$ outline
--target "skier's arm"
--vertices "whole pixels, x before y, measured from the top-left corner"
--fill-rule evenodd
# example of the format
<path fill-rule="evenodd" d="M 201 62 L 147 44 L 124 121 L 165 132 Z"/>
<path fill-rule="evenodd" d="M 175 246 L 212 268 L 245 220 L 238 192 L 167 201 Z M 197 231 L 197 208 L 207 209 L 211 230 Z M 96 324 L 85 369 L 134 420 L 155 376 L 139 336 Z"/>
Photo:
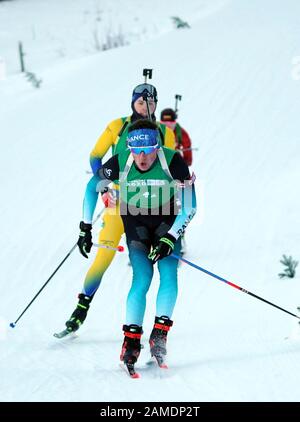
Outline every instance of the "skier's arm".
<path fill-rule="evenodd" d="M 194 216 L 196 212 L 196 197 L 194 183 L 195 177 L 194 175 L 190 176 L 190 173 L 187 165 L 179 153 L 174 155 L 174 156 L 170 164 L 170 171 L 173 178 L 177 181 L 178 191 L 178 197 L 181 203 L 181 209 L 168 233 L 172 235 L 176 240 L 184 233 L 185 229 Z"/>
<path fill-rule="evenodd" d="M 117 180 L 119 177 L 119 172 L 118 155 L 115 155 L 106 162 L 98 172 L 98 174 L 93 176 L 90 180 L 87 185 L 83 202 L 83 219 L 84 223 L 91 224 L 93 219 L 94 212 L 97 204 L 99 193 L 105 189 L 111 182 Z"/>
<path fill-rule="evenodd" d="M 188 180 L 190 181 L 185 181 L 179 189 L 179 198 L 181 202 L 181 211 L 177 216 L 172 226 L 168 232 L 171 235 L 177 240 L 184 232 L 187 226 L 190 222 L 196 213 L 196 197 L 194 183 L 192 179 Z"/>
<path fill-rule="evenodd" d="M 122 126 L 122 119 L 116 119 L 108 124 L 108 125 L 104 131 L 100 136 L 97 141 L 93 149 L 90 154 L 90 164 L 94 175 L 96 175 L 99 170 L 102 166 L 102 160 L 107 152 L 113 145 L 120 129 Z"/>

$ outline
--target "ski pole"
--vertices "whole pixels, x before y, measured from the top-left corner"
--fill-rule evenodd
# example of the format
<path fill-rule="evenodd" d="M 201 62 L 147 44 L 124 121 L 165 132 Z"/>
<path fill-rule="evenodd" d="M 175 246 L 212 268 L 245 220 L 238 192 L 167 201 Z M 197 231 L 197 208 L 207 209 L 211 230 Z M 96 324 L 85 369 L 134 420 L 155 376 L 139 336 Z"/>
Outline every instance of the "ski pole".
<path fill-rule="evenodd" d="M 143 75 L 145 78 L 145 83 L 147 83 L 147 78 L 152 79 L 152 75 L 153 69 L 144 68 L 143 71 Z M 148 100 L 149 96 L 149 94 L 145 93 L 143 96 L 144 101 L 146 101 L 147 111 L 148 119 L 151 120 L 152 120 L 151 117 L 150 109 Z"/>
<path fill-rule="evenodd" d="M 150 80 L 151 78 L 152 80 L 152 75 L 153 69 L 145 68 L 143 70 L 143 75 L 145 78 L 144 84 L 145 83 L 146 85 L 147 81 L 148 76 Z"/>
<path fill-rule="evenodd" d="M 151 120 L 152 120 L 151 115 L 149 103 L 149 94 L 145 92 L 143 95 L 143 100 L 146 101 L 147 111 L 148 119 Z"/>
<path fill-rule="evenodd" d="M 98 248 L 103 248 L 111 250 L 116 250 L 114 251 L 122 252 L 124 251 L 124 247 L 119 245 L 120 246 L 114 247 L 108 246 L 108 245 L 93 243 L 93 247 L 94 246 Z"/>
<path fill-rule="evenodd" d="M 30 302 L 15 321 L 10 323 L 10 327 L 14 328 L 15 327 L 17 323 L 27 310 L 39 295 L 46 286 L 61 267 L 77 247 L 77 243 L 73 245 L 73 246 L 64 258 L 49 277 L 47 280 L 33 298 Z M 95 218 L 92 224 L 93 224 L 99 219 L 103 212 L 104 212 L 105 208 L 103 208 Z"/>
<path fill-rule="evenodd" d="M 186 148 L 180 149 L 178 150 L 183 152 L 188 151 L 193 151 L 191 150 L 196 151 L 197 151 L 200 149 L 196 147 L 197 148 L 192 147 L 194 148 Z"/>
<path fill-rule="evenodd" d="M 177 152 L 178 151 L 184 152 L 187 151 L 197 151 L 200 149 L 198 148 L 178 148 Z"/>
<path fill-rule="evenodd" d="M 233 287 L 249 295 L 270 305 L 276 308 L 297 318 L 298 319 L 300 319 L 300 317 L 297 315 L 261 297 L 225 279 L 201 267 L 177 255 L 173 253 L 170 256 L 176 259 L 180 260 L 197 269 Z"/>
<path fill-rule="evenodd" d="M 175 108 L 176 120 L 178 117 L 178 101 L 181 101 L 182 97 L 182 95 L 176 94 L 175 97 Z"/>

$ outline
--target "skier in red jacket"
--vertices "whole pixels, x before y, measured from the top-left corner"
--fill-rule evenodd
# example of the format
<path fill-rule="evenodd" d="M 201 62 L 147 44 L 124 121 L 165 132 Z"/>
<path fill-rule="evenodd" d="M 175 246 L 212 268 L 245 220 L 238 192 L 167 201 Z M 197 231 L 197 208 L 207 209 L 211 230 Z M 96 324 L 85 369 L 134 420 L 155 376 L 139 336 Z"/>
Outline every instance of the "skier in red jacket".
<path fill-rule="evenodd" d="M 184 160 L 189 167 L 192 163 L 192 157 L 191 140 L 186 130 L 176 121 L 177 117 L 176 112 L 171 108 L 167 108 L 161 111 L 161 122 L 173 130 L 176 140 L 176 149 L 180 151 L 182 155 Z"/>

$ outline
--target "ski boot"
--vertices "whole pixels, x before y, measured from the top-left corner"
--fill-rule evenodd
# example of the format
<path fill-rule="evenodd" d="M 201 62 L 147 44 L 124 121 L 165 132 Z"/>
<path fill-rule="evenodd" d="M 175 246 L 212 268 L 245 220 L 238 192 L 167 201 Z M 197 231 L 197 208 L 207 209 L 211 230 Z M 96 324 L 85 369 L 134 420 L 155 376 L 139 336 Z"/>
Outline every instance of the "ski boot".
<path fill-rule="evenodd" d="M 93 297 L 94 296 L 87 296 L 82 293 L 78 295 L 79 301 L 76 308 L 69 319 L 65 324 L 67 328 L 68 331 L 73 332 L 77 331 L 82 324 L 86 318 L 90 303 Z"/>
<path fill-rule="evenodd" d="M 140 340 L 143 332 L 142 327 L 134 324 L 129 325 L 123 325 L 124 339 L 120 356 L 120 360 L 123 361 L 128 370 L 129 374 L 132 378 L 138 378 L 139 376 L 135 371 L 134 366 L 140 354 L 141 346 Z"/>
<path fill-rule="evenodd" d="M 155 317 L 155 322 L 149 339 L 151 356 L 155 358 L 158 364 L 162 368 L 168 368 L 165 362 L 165 358 L 167 354 L 166 345 L 168 332 L 173 323 L 167 316 L 162 316 L 160 317 Z"/>

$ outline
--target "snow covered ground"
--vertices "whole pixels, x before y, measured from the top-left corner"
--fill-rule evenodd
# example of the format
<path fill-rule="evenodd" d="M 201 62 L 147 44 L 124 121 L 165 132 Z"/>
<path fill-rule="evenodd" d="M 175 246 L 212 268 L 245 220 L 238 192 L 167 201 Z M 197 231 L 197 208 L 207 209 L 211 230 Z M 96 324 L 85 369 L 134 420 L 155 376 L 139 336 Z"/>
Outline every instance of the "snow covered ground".
<path fill-rule="evenodd" d="M 174 326 L 169 336 L 169 373 L 163 377 L 142 367 L 147 358 L 147 341 L 153 320 L 157 274 L 149 291 L 144 330 L 145 348 L 139 361 L 142 379 L 130 380 L 118 366 L 126 297 L 130 284 L 131 272 L 126 255 L 120 254 L 108 270 L 87 318 L 77 337 L 58 342 L 51 334 L 60 329 L 73 310 L 83 279 L 92 259 L 84 260 L 76 250 L 13 330 L 8 328 L 77 240 L 83 194 L 86 185 L 89 152 L 108 121 L 129 113 L 132 88 L 142 81 L 142 68 L 153 67 L 153 82 L 159 93 L 158 109 L 173 105 L 176 92 L 184 97 L 179 110 L 180 121 L 191 134 L 196 152 L 193 166 L 197 179 L 199 211 L 187 232 L 189 260 L 292 312 L 300 305 L 300 277 L 280 280 L 277 274 L 283 269 L 279 261 L 283 253 L 299 259 L 300 202 L 299 197 L 300 168 L 299 137 L 300 81 L 294 77 L 293 59 L 300 55 L 298 15 L 300 4 L 297 0 L 207 1 L 171 1 L 145 3 L 141 1 L 76 1 L 17 0 L 0 3 L 0 55 L 6 63 L 6 78 L 0 81 L 1 256 L 0 367 L 0 401 L 299 401 L 300 351 L 300 329 L 296 319 L 185 265 L 180 268 L 180 292 L 174 315 Z M 121 48 L 95 52 L 92 34 L 99 8 L 104 29 L 121 27 L 130 44 Z M 25 45 L 28 67 L 44 80 L 39 90 L 33 88 L 18 71 L 16 44 L 21 37 Z M 174 15 L 188 21 L 192 29 L 174 30 L 170 18 Z"/>

